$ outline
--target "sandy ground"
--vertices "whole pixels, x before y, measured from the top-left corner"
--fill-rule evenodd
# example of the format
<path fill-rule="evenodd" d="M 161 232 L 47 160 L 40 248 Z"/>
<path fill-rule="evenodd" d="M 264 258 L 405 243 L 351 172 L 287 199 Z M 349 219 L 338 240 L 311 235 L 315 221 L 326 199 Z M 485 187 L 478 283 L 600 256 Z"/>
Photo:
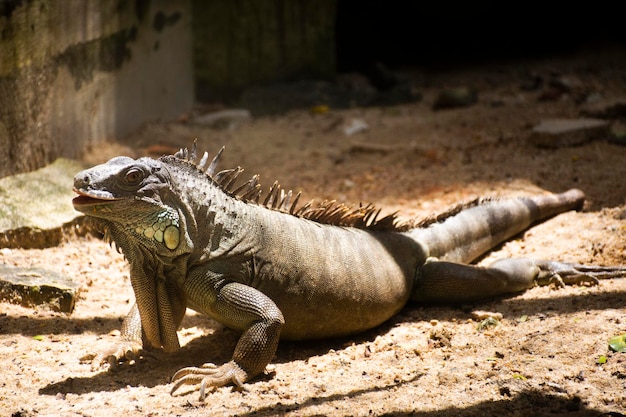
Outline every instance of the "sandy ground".
<path fill-rule="evenodd" d="M 96 238 L 70 239 L 59 247 L 42 250 L 1 250 L 0 261 L 8 265 L 45 267 L 70 275 L 82 284 L 82 295 L 72 315 L 0 303 L 0 416 L 181 416 L 214 415 L 265 416 L 359 415 L 464 416 L 529 415 L 616 416 L 626 412 L 626 355 L 609 352 L 607 341 L 612 336 L 626 332 L 626 280 L 606 280 L 596 287 L 534 288 L 521 295 L 458 306 L 407 306 L 399 315 L 380 327 L 355 337 L 305 343 L 282 343 L 268 373 L 246 384 L 246 391 L 223 386 L 199 403 L 197 392 L 185 391 L 171 398 L 169 379 L 178 368 L 208 362 L 221 363 L 229 359 L 238 335 L 203 316 L 189 312 L 179 332 L 183 347 L 179 353 L 143 360 L 116 372 L 94 371 L 80 358 L 108 347 L 118 339 L 121 320 L 134 301 L 124 258 Z M 200 148 L 214 152 L 226 144 L 223 167 L 242 165 L 250 175 L 259 172 L 267 185 L 279 178 L 284 187 L 302 190 L 307 198 L 375 202 L 387 212 L 398 210 L 407 217 L 429 215 L 477 195 L 513 195 L 580 188 L 589 195 L 584 211 L 564 214 L 538 226 L 492 252 L 483 262 L 510 256 L 526 256 L 595 264 L 626 264 L 626 147 L 600 140 L 575 147 L 540 149 L 527 142 L 531 127 L 545 117 L 578 117 L 582 98 L 592 95 L 605 98 L 626 97 L 625 66 L 621 56 L 588 54 L 579 59 L 560 59 L 492 65 L 461 72 L 415 73 L 425 98 L 417 103 L 381 108 L 360 108 L 315 114 L 302 110 L 279 116 L 257 118 L 233 130 L 218 130 L 181 123 L 147 125 L 124 144 L 111 143 L 85 153 L 86 165 L 120 154 L 140 155 L 191 144 L 196 137 Z M 479 102 L 473 107 L 433 112 L 430 108 L 439 90 L 465 84 L 479 89 Z M 539 100 L 546 87 L 530 91 L 520 89 L 531 73 L 547 80 L 556 75 L 576 79 L 576 89 L 557 98 Z M 499 325 L 480 330 L 472 313 L 477 309 L 502 314 Z M 370 128 L 349 138 L 342 130 L 356 118 L 366 122 Z"/>

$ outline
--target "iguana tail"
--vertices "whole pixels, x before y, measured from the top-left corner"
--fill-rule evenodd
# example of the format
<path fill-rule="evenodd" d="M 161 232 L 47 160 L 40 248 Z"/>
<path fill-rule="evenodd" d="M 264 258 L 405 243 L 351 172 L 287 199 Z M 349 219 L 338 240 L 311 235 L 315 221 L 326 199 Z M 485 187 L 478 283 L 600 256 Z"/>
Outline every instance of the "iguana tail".
<path fill-rule="evenodd" d="M 406 232 L 408 236 L 416 240 L 426 247 L 428 256 L 437 258 L 443 261 L 466 263 L 473 261 L 500 243 L 527 229 L 533 224 L 563 212 L 581 208 L 584 202 L 585 197 L 583 192 L 577 189 L 572 189 L 561 194 L 541 195 L 529 197 L 484 201 L 441 220 L 427 227 L 416 228 Z"/>

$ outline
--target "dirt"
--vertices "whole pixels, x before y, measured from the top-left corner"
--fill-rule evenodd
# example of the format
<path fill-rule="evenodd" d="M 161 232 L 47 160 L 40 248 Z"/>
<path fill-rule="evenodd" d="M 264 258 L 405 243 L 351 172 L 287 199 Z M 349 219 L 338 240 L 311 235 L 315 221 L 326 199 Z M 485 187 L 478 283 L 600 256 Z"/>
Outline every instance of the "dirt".
<path fill-rule="evenodd" d="M 609 351 L 608 338 L 626 332 L 626 280 L 607 280 L 594 287 L 537 287 L 520 295 L 457 306 L 409 306 L 386 324 L 354 337 L 303 343 L 282 343 L 267 373 L 246 384 L 245 391 L 222 386 L 201 403 L 190 389 L 171 397 L 169 379 L 179 367 L 229 360 L 238 335 L 201 315 L 189 312 L 179 332 L 183 347 L 178 353 L 140 360 L 113 372 L 92 369 L 84 358 L 118 341 L 121 320 L 134 301 L 124 257 L 95 237 L 69 238 L 60 246 L 42 250 L 2 249 L 0 260 L 7 265 L 44 267 L 72 276 L 84 289 L 72 315 L 0 303 L 0 416 L 62 416 L 329 415 L 495 416 L 556 415 L 582 416 L 626 414 L 626 355 Z M 494 250 L 481 263 L 503 257 L 523 256 L 597 264 L 626 264 L 626 147 L 602 139 L 579 146 L 545 149 L 535 147 L 527 140 L 532 127 L 542 119 L 578 117 L 586 99 L 626 96 L 624 53 L 588 51 L 582 56 L 494 64 L 458 71 L 414 73 L 423 94 L 422 101 L 397 106 L 329 111 L 321 114 L 299 109 L 283 115 L 256 118 L 232 130 L 209 129 L 186 122 L 147 125 L 123 143 L 109 143 L 87 151 L 84 163 L 93 164 L 119 154 L 144 155 L 189 146 L 196 137 L 200 148 L 214 152 L 225 144 L 224 167 L 242 165 L 249 174 L 259 173 L 267 186 L 278 178 L 284 187 L 301 190 L 308 199 L 335 199 L 349 203 L 374 202 L 386 212 L 400 211 L 405 217 L 429 215 L 477 195 L 506 196 L 580 188 L 589 196 L 584 211 L 559 215 Z M 466 108 L 432 111 L 432 104 L 443 87 L 471 86 L 479 91 L 479 103 Z M 546 83 L 555 77 L 574 79 L 575 88 L 560 93 Z M 499 321 L 483 326 L 473 313 L 480 310 L 503 315 Z M 368 129 L 348 137 L 343 129 L 355 119 L 366 122 Z M 545 80 L 537 89 L 520 88 L 531 78 Z"/>

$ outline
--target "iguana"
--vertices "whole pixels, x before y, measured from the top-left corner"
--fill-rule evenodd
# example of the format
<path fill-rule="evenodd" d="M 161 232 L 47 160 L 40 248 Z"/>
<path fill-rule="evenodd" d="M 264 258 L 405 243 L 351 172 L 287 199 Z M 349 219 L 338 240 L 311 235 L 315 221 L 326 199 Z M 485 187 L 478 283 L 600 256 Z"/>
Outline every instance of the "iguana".
<path fill-rule="evenodd" d="M 585 194 L 574 189 L 561 194 L 499 200 L 479 199 L 422 222 L 400 221 L 397 214 L 379 217 L 380 210 L 370 205 L 351 207 L 333 202 L 298 205 L 300 194 L 285 193 L 277 183 L 263 194 L 256 176 L 235 188 L 241 168 L 215 172 L 221 150 L 207 167 L 208 153 L 197 162 L 195 142 L 192 151 L 185 149 L 158 159 L 117 157 L 75 175 L 73 207 L 91 217 L 104 229 L 105 235 L 119 247 L 130 263 L 130 276 L 136 302 L 122 323 L 121 346 L 94 359 L 96 367 L 108 360 L 113 364 L 151 349 L 173 352 L 179 349 L 177 330 L 187 308 L 198 311 L 241 333 L 231 361 L 219 366 L 211 364 L 180 369 L 173 377 L 172 394 L 184 384 L 194 385 L 203 401 L 207 389 L 233 383 L 240 386 L 263 371 L 275 354 L 279 339 L 296 340 L 339 337 L 365 331 L 383 323 L 412 301 L 456 303 L 518 292 L 552 281 L 561 284 L 596 283 L 599 278 L 626 276 L 626 267 L 597 267 L 522 258 L 498 260 L 488 267 L 465 265 L 538 221 L 582 206 Z"/>

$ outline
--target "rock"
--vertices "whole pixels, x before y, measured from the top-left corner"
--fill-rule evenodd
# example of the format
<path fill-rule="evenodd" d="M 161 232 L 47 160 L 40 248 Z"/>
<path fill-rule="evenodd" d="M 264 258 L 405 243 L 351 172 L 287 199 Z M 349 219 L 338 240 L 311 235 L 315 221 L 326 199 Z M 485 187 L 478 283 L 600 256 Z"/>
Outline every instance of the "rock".
<path fill-rule="evenodd" d="M 75 161 L 60 158 L 52 164 L 33 172 L 14 175 L 0 179 L 0 247 L 43 248 L 57 245 L 61 242 L 64 232 L 74 228 L 74 226 L 82 224 L 84 216 L 73 209 L 72 199 L 75 195 L 72 190 L 73 176 L 82 169 L 82 165 Z"/>
<path fill-rule="evenodd" d="M 560 99 L 566 93 L 562 90 L 552 86 L 548 86 L 542 90 L 537 99 L 542 102 L 551 101 L 556 101 Z"/>
<path fill-rule="evenodd" d="M 444 90 L 440 92 L 433 105 L 433 110 L 447 109 L 452 108 L 467 107 L 474 104 L 478 101 L 478 94 L 476 90 L 468 87 L 459 87 L 456 88 Z"/>
<path fill-rule="evenodd" d="M 362 119 L 354 118 L 343 128 L 345 136 L 351 136 L 355 134 L 369 129 L 369 125 Z"/>
<path fill-rule="evenodd" d="M 364 96 L 372 96 L 376 94 L 377 90 L 366 76 L 358 72 L 351 72 L 347 73 L 336 74 L 335 80 L 337 87 L 343 90 L 358 93 Z"/>
<path fill-rule="evenodd" d="M 218 129 L 224 129 L 233 130 L 243 123 L 251 119 L 251 112 L 245 109 L 226 109 L 228 110 L 223 110 L 198 116 L 191 120 L 191 123 Z"/>
<path fill-rule="evenodd" d="M 372 84 L 379 90 L 388 90 L 397 86 L 398 85 L 407 83 L 406 77 L 399 73 L 392 71 L 380 62 L 376 62 L 368 71 L 368 77 Z"/>
<path fill-rule="evenodd" d="M 580 79 L 574 76 L 568 75 L 558 75 L 554 74 L 550 79 L 548 84 L 541 93 L 538 98 L 539 101 L 555 101 L 560 99 L 566 95 L 572 97 L 575 101 L 580 102 L 584 100 L 588 95 L 587 89 Z"/>
<path fill-rule="evenodd" d="M 300 80 L 295 82 L 275 83 L 277 84 L 253 86 L 247 89 L 242 93 L 239 105 L 250 110 L 254 116 L 278 114 L 294 109 L 310 108 L 321 105 L 325 105 L 331 108 L 339 108 L 348 107 L 350 99 L 337 94 L 337 90 L 332 83 L 326 81 L 314 80 Z"/>
<path fill-rule="evenodd" d="M 372 98 L 370 105 L 378 105 L 383 106 L 420 101 L 422 97 L 421 93 L 415 88 L 413 77 L 407 74 L 400 72 L 391 70 L 380 62 L 376 62 L 368 72 L 368 77 L 372 84 L 378 91 Z"/>
<path fill-rule="evenodd" d="M 558 89 L 566 93 L 573 93 L 578 92 L 584 89 L 584 85 L 580 79 L 574 76 L 568 75 L 553 76 L 550 81 L 550 85 L 554 88 Z"/>
<path fill-rule="evenodd" d="M 591 117 L 606 119 L 626 118 L 626 98 L 618 98 L 620 99 L 605 100 L 601 100 L 587 104 L 581 110 L 581 115 Z"/>
<path fill-rule="evenodd" d="M 51 310 L 70 314 L 74 308 L 79 289 L 79 285 L 66 276 L 55 272 L 39 268 L 23 268 L 0 265 L 0 300 L 28 307 L 42 305 L 46 306 Z"/>
<path fill-rule="evenodd" d="M 537 91 L 543 86 L 544 82 L 543 78 L 540 74 L 532 73 L 526 76 L 522 81 L 520 87 L 521 91 Z"/>
<path fill-rule="evenodd" d="M 626 124 L 620 121 L 617 121 L 612 123 L 611 129 L 611 133 L 609 138 L 609 142 L 612 143 L 623 146 L 626 146 Z"/>
<path fill-rule="evenodd" d="M 609 138 L 610 132 L 610 124 L 606 121 L 598 119 L 584 118 L 579 119 L 556 119 L 546 120 L 534 127 L 530 136 L 530 141 L 535 145 L 541 147 L 553 148 L 577 145 L 585 143 L 593 140 Z"/>
<path fill-rule="evenodd" d="M 348 153 L 356 153 L 379 154 L 390 154 L 401 149 L 396 146 L 386 144 L 374 143 L 359 142 L 355 142 L 350 145 Z"/>
<path fill-rule="evenodd" d="M 473 319 L 482 321 L 491 318 L 498 320 L 502 320 L 503 318 L 503 313 L 485 311 L 481 310 L 476 310 L 471 313 Z"/>
<path fill-rule="evenodd" d="M 421 94 L 408 81 L 391 85 L 388 89 L 378 90 L 363 77 L 357 80 L 354 76 L 339 77 L 336 83 L 320 80 L 305 80 L 250 87 L 243 92 L 238 105 L 248 109 L 256 116 L 263 115 L 279 114 L 293 109 L 314 108 L 320 106 L 326 106 L 331 109 L 343 109 L 358 106 L 375 106 L 392 105 L 417 101 L 421 100 Z"/>

